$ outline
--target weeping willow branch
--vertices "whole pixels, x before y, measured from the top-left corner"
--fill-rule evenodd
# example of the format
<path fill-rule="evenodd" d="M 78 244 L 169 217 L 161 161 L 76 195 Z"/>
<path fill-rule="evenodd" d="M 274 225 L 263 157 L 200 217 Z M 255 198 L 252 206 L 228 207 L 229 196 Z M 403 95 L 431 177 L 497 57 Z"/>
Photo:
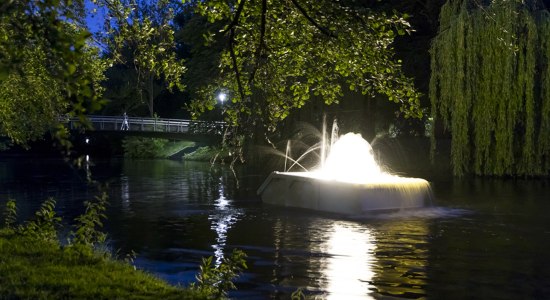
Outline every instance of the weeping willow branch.
<path fill-rule="evenodd" d="M 536 10 L 530 1 L 494 1 L 488 6 L 482 7 L 475 0 L 465 1 L 449 0 L 442 8 L 440 16 L 441 29 L 432 44 L 431 53 L 432 73 L 430 83 L 430 97 L 432 104 L 432 118 L 439 121 L 452 133 L 451 157 L 454 173 L 459 176 L 469 173 L 499 176 L 537 176 L 550 174 L 550 108 L 548 103 L 550 87 L 549 72 L 550 55 L 549 12 Z"/>

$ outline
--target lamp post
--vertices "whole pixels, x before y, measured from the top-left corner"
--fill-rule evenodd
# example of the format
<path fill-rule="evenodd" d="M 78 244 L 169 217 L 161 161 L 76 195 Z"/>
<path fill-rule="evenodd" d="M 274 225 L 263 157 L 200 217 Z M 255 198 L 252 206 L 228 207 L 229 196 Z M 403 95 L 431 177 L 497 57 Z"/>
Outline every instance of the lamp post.
<path fill-rule="evenodd" d="M 218 98 L 222 105 L 223 105 L 224 102 L 226 98 L 226 94 L 222 92 L 218 94 Z"/>
<path fill-rule="evenodd" d="M 223 111 L 223 106 L 224 102 L 226 99 L 226 94 L 222 92 L 221 91 L 218 95 L 218 100 L 220 101 L 221 105 L 221 123 L 222 135 L 223 133 L 224 128 Z"/>

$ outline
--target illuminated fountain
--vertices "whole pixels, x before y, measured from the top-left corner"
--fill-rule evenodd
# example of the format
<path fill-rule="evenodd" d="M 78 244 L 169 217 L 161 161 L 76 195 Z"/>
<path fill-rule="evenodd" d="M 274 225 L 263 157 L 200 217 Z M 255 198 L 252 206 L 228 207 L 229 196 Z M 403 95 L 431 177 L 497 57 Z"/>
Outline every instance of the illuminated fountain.
<path fill-rule="evenodd" d="M 370 144 L 362 138 L 360 134 L 349 133 L 342 136 L 334 143 L 325 148 L 324 138 L 321 147 L 321 166 L 317 170 L 301 172 L 272 172 L 260 187 L 257 192 L 265 203 L 290 207 L 295 207 L 346 214 L 359 214 L 367 212 L 414 208 L 423 207 L 431 195 L 429 183 L 425 179 L 401 177 L 384 172 L 376 162 Z M 333 129 L 333 141 L 335 135 Z"/>

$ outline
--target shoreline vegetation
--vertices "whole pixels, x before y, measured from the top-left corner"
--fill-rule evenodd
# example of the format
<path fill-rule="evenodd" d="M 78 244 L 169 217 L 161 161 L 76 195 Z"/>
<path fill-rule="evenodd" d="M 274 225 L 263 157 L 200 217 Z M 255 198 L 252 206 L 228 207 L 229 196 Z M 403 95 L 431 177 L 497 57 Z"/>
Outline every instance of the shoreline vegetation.
<path fill-rule="evenodd" d="M 127 137 L 121 142 L 124 150 L 124 157 L 134 159 L 153 159 L 157 158 L 166 159 L 181 159 L 191 161 L 211 162 L 216 161 L 223 162 L 228 161 L 230 157 L 229 150 L 216 146 L 202 146 L 190 141 L 172 141 L 165 139 L 141 137 Z"/>
<path fill-rule="evenodd" d="M 219 147 L 205 146 L 203 147 L 198 147 L 195 151 L 188 153 L 183 156 L 183 160 L 193 161 L 210 162 L 216 161 L 221 162 L 229 161 L 230 155 L 228 150 Z"/>
<path fill-rule="evenodd" d="M 246 267 L 246 255 L 241 251 L 236 249 L 222 261 L 221 265 L 214 266 L 212 257 L 203 258 L 195 283 L 188 286 L 174 286 L 142 270 L 137 270 L 131 263 L 133 257 L 128 257 L 123 260 L 112 255 L 105 245 L 106 234 L 100 231 L 108 198 L 105 194 L 85 203 L 85 212 L 74 220 L 74 224 L 67 238 L 67 243 L 60 243 L 61 217 L 57 216 L 55 210 L 55 199 L 48 198 L 35 213 L 34 218 L 17 225 L 17 208 L 14 200 L 9 200 L 3 211 L 0 229 L 0 299 L 225 299 L 229 290 L 236 288 L 233 281 Z"/>
<path fill-rule="evenodd" d="M 134 269 L 132 265 L 125 262 L 112 259 L 98 253 L 81 253 L 69 247 L 62 247 L 57 243 L 19 235 L 12 230 L 0 229 L 0 291 L 0 299 L 7 299 L 207 299 L 207 297 L 199 292 L 181 287 L 173 286 L 143 271 Z"/>
<path fill-rule="evenodd" d="M 216 146 L 203 146 L 191 141 L 171 141 L 166 139 L 142 137 L 127 137 L 122 141 L 122 145 L 124 152 L 124 157 L 134 159 L 153 159 L 157 158 L 166 159 L 181 159 L 191 161 L 201 161 L 205 162 L 220 161 L 226 161 L 229 157 L 229 151 Z"/>
<path fill-rule="evenodd" d="M 132 158 L 168 158 L 181 157 L 187 151 L 196 147 L 196 143 L 189 141 L 171 141 L 167 139 L 142 137 L 127 137 L 122 140 L 122 145 L 125 157 Z"/>

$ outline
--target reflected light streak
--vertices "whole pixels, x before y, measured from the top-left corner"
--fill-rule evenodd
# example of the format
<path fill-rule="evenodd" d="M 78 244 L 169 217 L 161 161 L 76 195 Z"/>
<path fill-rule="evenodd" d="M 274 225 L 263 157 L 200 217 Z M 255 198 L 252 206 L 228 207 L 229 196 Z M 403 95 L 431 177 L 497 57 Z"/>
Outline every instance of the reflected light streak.
<path fill-rule="evenodd" d="M 129 185 L 129 181 L 127 176 L 122 176 L 121 179 L 121 194 L 122 206 L 124 210 L 129 211 L 130 207 Z"/>
<path fill-rule="evenodd" d="M 87 155 L 85 157 L 85 164 L 86 174 L 90 174 L 90 166 L 91 164 L 90 157 L 91 156 Z"/>
<path fill-rule="evenodd" d="M 343 224 L 333 224 L 333 229 L 326 244 L 326 251 L 330 254 L 324 274 L 328 282 L 327 290 L 328 294 L 326 299 L 368 299 L 372 298 L 369 294 L 369 285 L 373 278 L 374 274 L 371 267 L 374 262 L 374 254 L 375 242 L 374 238 L 367 229 L 352 228 Z"/>
<path fill-rule="evenodd" d="M 221 183 L 221 179 L 220 177 L 219 193 L 219 197 L 220 198 L 216 199 L 215 205 L 216 209 L 224 210 L 225 209 L 229 206 L 229 201 L 224 195 L 225 192 L 223 184 Z"/>
<path fill-rule="evenodd" d="M 222 182 L 222 178 L 220 178 L 219 189 L 219 198 L 215 200 L 214 207 L 215 205 L 215 212 L 209 216 L 209 220 L 212 221 L 211 229 L 213 229 L 216 233 L 216 243 L 212 245 L 214 252 L 215 262 L 217 266 L 220 265 L 223 260 L 224 256 L 223 252 L 226 245 L 228 232 L 234 223 L 238 220 L 239 212 L 232 208 L 230 201 L 224 196 L 225 190 Z"/>
<path fill-rule="evenodd" d="M 211 216 L 212 224 L 211 228 L 215 231 L 217 235 L 216 239 L 216 243 L 212 245 L 214 252 L 214 256 L 216 260 L 216 265 L 220 265 L 224 257 L 223 251 L 226 245 L 227 239 L 227 234 L 232 225 L 237 221 L 236 215 L 229 214 L 227 215 L 219 215 Z"/>

